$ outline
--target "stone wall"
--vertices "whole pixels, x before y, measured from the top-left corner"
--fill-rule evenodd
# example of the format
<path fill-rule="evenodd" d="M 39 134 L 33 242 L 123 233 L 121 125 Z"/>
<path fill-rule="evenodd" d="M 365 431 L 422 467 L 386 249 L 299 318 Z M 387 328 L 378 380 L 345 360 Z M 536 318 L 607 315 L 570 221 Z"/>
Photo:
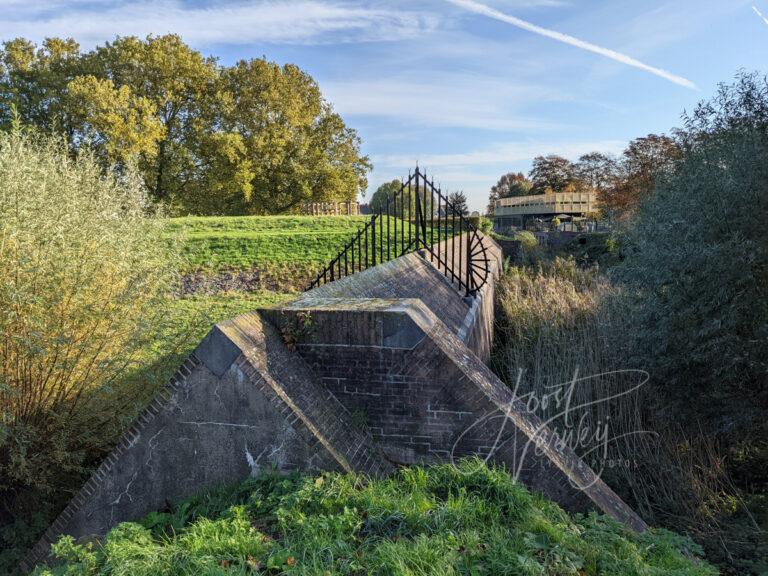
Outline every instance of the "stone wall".
<path fill-rule="evenodd" d="M 286 348 L 279 333 L 254 312 L 217 325 L 185 362 L 171 381 L 142 414 L 25 559 L 21 567 L 25 573 L 36 564 L 47 560 L 50 545 L 65 533 L 81 539 L 101 536 L 119 522 L 134 520 L 214 486 L 240 481 L 264 469 L 361 471 L 371 475 L 385 475 L 394 470 L 367 433 L 354 424 L 348 411 L 315 378 L 300 356 Z"/>
<path fill-rule="evenodd" d="M 282 470 L 328 470 L 355 471 L 375 476 L 391 474 L 398 465 L 442 461 L 473 454 L 503 463 L 524 483 L 576 512 L 596 508 L 642 530 L 644 523 L 571 452 L 540 441 L 552 432 L 516 400 L 510 390 L 486 367 L 493 335 L 495 285 L 503 262 L 498 244 L 485 237 L 491 272 L 488 283 L 473 297 L 465 297 L 447 275 L 432 264 L 427 253 L 414 253 L 305 293 L 288 304 L 243 315 L 217 325 L 182 366 L 175 377 L 143 413 L 21 565 L 24 571 L 47 559 L 51 543 L 64 534 L 80 537 L 99 537 L 119 522 L 133 520 L 213 486 L 240 481 L 266 467 Z"/>
<path fill-rule="evenodd" d="M 390 460 L 399 465 L 426 464 L 475 455 L 504 464 L 522 482 L 574 512 L 598 509 L 641 530 L 644 526 L 642 520 L 615 495 L 570 449 L 560 446 L 554 433 L 536 416 L 528 411 L 512 393 L 445 323 L 418 299 L 357 299 L 352 303 L 342 298 L 306 298 L 276 310 L 262 311 L 274 324 L 284 325 L 299 316 L 312 319 L 312 330 L 297 344 L 297 350 L 329 391 L 361 421 Z"/>

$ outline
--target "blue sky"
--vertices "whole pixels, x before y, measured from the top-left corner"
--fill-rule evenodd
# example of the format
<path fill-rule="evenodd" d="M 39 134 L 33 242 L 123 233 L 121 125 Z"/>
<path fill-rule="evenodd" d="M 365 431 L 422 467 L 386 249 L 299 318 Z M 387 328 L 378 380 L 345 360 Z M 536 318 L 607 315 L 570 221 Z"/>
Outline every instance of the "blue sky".
<path fill-rule="evenodd" d="M 506 171 L 528 170 L 534 155 L 556 153 L 574 159 L 590 150 L 619 153 L 630 139 L 652 132 L 664 132 L 679 124 L 680 113 L 713 94 L 718 82 L 730 80 L 739 68 L 765 71 L 768 64 L 768 0 L 282 0 L 239 2 L 52 0 L 0 0 L 0 39 L 22 36 L 38 41 L 47 36 L 73 36 L 87 49 L 116 35 L 178 33 L 192 46 L 225 62 L 263 56 L 280 63 L 296 63 L 315 77 L 326 97 L 363 138 L 364 152 L 372 158 L 371 190 L 380 183 L 405 174 L 419 161 L 447 190 L 463 189 L 469 196 L 471 209 L 483 209 L 490 186 Z"/>

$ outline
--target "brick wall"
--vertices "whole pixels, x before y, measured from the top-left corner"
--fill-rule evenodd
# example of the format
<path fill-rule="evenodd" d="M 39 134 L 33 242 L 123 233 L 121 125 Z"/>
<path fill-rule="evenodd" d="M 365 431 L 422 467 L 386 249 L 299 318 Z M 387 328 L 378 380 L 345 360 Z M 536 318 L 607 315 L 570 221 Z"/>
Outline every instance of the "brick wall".
<path fill-rule="evenodd" d="M 273 323 L 285 325 L 295 314 L 310 314 L 313 327 L 297 345 L 297 350 L 323 384 L 357 420 L 363 422 L 384 453 L 396 464 L 432 463 L 472 455 L 486 456 L 505 465 L 524 483 L 559 503 L 568 510 L 581 512 L 596 508 L 640 529 L 645 525 L 570 449 L 547 443 L 541 446 L 539 440 L 556 438 L 538 417 L 527 411 L 511 392 L 459 338 L 419 300 L 359 299 L 352 304 L 344 299 L 327 299 L 310 304 L 291 303 L 279 313 L 264 311 Z"/>

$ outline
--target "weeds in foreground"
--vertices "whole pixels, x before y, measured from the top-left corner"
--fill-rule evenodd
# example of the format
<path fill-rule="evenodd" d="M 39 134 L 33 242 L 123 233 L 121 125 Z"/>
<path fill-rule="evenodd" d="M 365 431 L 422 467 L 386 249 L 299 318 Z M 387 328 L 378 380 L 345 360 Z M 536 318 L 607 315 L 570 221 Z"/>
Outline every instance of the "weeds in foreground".
<path fill-rule="evenodd" d="M 629 575 L 636 574 L 709 576 L 718 572 L 695 556 L 702 551 L 688 539 L 664 530 L 652 530 L 640 535 L 601 515 L 571 517 L 551 502 L 526 490 L 501 469 L 486 468 L 478 461 L 464 461 L 458 467 L 443 465 L 430 468 L 405 468 L 391 479 L 375 480 L 353 475 L 328 474 L 312 477 L 262 475 L 243 484 L 198 497 L 165 514 L 152 514 L 140 523 L 121 523 L 99 544 L 78 545 L 64 537 L 53 550 L 65 563 L 53 569 L 38 568 L 36 576 L 52 575 L 265 574 L 491 575 Z"/>
<path fill-rule="evenodd" d="M 571 390 L 567 422 L 562 404 L 552 403 L 538 414 L 551 420 L 558 433 L 588 432 L 589 441 L 571 445 L 649 524 L 660 525 L 688 534 L 706 546 L 708 557 L 732 574 L 765 573 L 768 548 L 765 498 L 744 496 L 731 479 L 727 451 L 714 440 L 712 435 L 684 433 L 662 401 L 653 380 L 643 385 L 645 374 L 626 371 L 621 332 L 632 329 L 621 312 L 622 295 L 597 268 L 579 268 L 573 259 L 557 258 L 538 261 L 531 266 L 510 269 L 498 285 L 497 339 L 494 354 L 494 369 L 520 396 L 542 398 L 559 390 Z M 595 440 L 594 433 L 600 430 L 608 440 Z M 619 395 L 638 386 L 631 394 Z"/>

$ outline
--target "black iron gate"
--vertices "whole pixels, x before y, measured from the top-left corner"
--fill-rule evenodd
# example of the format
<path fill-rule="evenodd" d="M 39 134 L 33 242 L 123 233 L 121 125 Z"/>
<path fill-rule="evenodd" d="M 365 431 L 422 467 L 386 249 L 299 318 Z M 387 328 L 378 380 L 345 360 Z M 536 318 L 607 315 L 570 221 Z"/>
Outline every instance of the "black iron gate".
<path fill-rule="evenodd" d="M 307 288 L 308 290 L 417 250 L 424 250 L 424 256 L 429 258 L 442 273 L 468 295 L 472 295 L 484 285 L 490 273 L 488 254 L 483 243 L 483 236 L 465 215 L 460 213 L 434 183 L 417 167 L 399 189 L 381 205 L 377 206 L 369 220 L 350 240 L 339 253 L 317 276 Z"/>

